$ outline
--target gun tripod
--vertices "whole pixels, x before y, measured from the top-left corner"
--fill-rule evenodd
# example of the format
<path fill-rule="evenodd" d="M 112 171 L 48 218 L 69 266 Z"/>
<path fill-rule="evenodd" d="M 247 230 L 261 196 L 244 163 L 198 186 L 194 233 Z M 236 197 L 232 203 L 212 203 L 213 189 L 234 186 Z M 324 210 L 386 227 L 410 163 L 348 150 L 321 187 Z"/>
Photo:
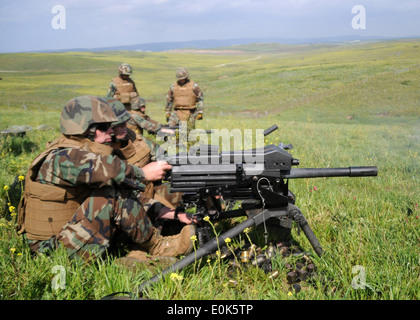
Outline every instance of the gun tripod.
<path fill-rule="evenodd" d="M 150 285 L 157 282 L 162 278 L 169 273 L 176 272 L 195 262 L 201 258 L 214 252 L 224 245 L 227 238 L 233 238 L 237 236 L 247 228 L 257 226 L 272 218 L 276 218 L 280 219 L 285 218 L 289 218 L 296 222 L 303 231 L 317 254 L 321 257 L 322 251 L 320 244 L 305 218 L 298 207 L 293 204 L 288 204 L 287 206 L 279 208 L 274 208 L 264 209 L 260 212 L 255 214 L 250 214 L 249 218 L 216 238 L 211 238 L 195 251 L 166 269 L 141 284 L 137 289 L 140 293 Z M 239 211 L 238 214 L 244 211 L 242 209 L 232 211 L 230 212 Z"/>

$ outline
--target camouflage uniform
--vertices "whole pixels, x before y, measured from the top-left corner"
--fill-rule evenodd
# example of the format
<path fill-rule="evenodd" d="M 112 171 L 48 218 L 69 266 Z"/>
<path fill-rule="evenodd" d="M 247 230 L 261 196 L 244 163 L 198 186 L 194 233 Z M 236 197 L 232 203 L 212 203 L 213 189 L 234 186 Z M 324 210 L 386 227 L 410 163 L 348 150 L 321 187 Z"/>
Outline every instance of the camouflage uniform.
<path fill-rule="evenodd" d="M 151 134 L 157 134 L 162 128 L 162 124 L 152 119 L 147 115 L 145 114 L 144 110 L 146 106 L 146 103 L 144 99 L 139 97 L 137 97 L 132 100 L 130 108 L 126 108 L 132 118 L 128 120 L 127 125 L 130 129 L 143 136 L 143 130 L 147 131 Z"/>
<path fill-rule="evenodd" d="M 176 82 L 171 85 L 166 97 L 167 105 L 166 103 L 165 111 L 169 126 L 178 126 L 180 121 L 188 121 L 188 129 L 195 129 L 195 120 L 201 120 L 203 117 L 204 103 L 204 99 L 202 91 L 198 85 L 198 84 L 190 80 L 188 71 L 184 68 L 179 68 L 176 73 L 177 82 Z M 176 103 L 176 93 L 180 90 L 184 90 L 188 96 L 186 103 Z M 181 83 L 182 80 L 186 80 L 185 83 Z M 173 108 L 175 112 L 171 112 Z"/>
<path fill-rule="evenodd" d="M 61 130 L 63 135 L 50 144 L 44 152 L 33 161 L 25 181 L 25 191 L 19 207 L 19 220 L 20 232 L 25 235 L 33 252 L 42 252 L 64 246 L 72 256 L 76 253 L 84 257 L 96 256 L 101 254 L 110 246 L 113 236 L 118 229 L 126 233 L 134 243 L 141 244 L 148 240 L 154 231 L 145 211 L 154 210 L 158 211 L 163 207 L 160 203 L 139 194 L 143 187 L 144 173 L 140 168 L 131 165 L 113 155 L 111 147 L 94 142 L 81 135 L 94 125 L 118 120 L 105 100 L 96 97 L 84 96 L 69 101 L 63 109 L 61 120 Z M 62 227 L 54 223 L 65 209 L 69 212 L 74 213 Z M 90 111 L 91 115 L 86 116 Z"/>

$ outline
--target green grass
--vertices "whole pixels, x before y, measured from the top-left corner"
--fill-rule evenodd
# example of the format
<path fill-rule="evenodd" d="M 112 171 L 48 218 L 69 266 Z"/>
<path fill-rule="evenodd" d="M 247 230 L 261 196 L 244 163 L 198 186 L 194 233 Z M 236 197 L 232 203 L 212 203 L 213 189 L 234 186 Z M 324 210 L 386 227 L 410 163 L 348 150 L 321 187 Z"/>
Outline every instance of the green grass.
<path fill-rule="evenodd" d="M 129 62 L 134 68 L 133 77 L 141 94 L 147 99 L 149 115 L 159 121 L 164 122 L 165 95 L 179 66 L 187 67 L 192 77 L 204 90 L 206 109 L 204 120 L 197 123 L 200 128 L 265 129 L 276 123 L 280 129 L 266 137 L 266 144 L 293 143 L 291 154 L 300 160 L 300 167 L 330 167 L 376 165 L 379 171 L 378 177 L 358 178 L 326 178 L 291 180 L 289 185 L 325 252 L 322 258 L 316 257 L 305 237 L 292 230 L 294 239 L 307 251 L 312 253 L 320 276 L 315 280 L 301 283 L 302 292 L 290 294 L 285 277 L 288 259 L 276 258 L 272 264 L 282 274 L 276 279 L 271 279 L 260 269 L 249 267 L 232 276 L 238 284 L 231 287 L 228 266 L 214 258 L 179 272 L 183 279 L 180 283 L 166 277 L 145 295 L 152 299 L 251 299 L 333 299 L 354 300 L 358 299 L 415 300 L 420 299 L 419 262 L 420 170 L 420 41 L 411 40 L 343 45 L 286 46 L 273 44 L 257 44 L 235 47 L 239 54 L 189 54 L 132 52 L 20 54 L 0 54 L 0 130 L 15 125 L 48 125 L 49 129 L 28 131 L 25 138 L 0 137 L 0 210 L 3 214 L 0 224 L 0 299 L 98 299 L 116 291 L 135 291 L 138 285 L 153 275 L 157 270 L 141 269 L 133 272 L 115 264 L 115 256 L 110 256 L 90 265 L 68 259 L 66 253 L 59 251 L 50 256 L 31 257 L 28 250 L 10 224 L 5 186 L 11 186 L 16 176 L 26 174 L 29 164 L 45 145 L 59 134 L 59 119 L 62 106 L 70 99 L 83 94 L 105 95 L 109 83 L 121 62 Z M 66 288 L 54 290 L 52 282 L 56 274 L 51 271 L 55 265 L 63 266 L 66 273 Z M 354 289 L 351 282 L 358 273 L 351 271 L 357 266 L 364 267 L 368 288 Z M 250 233 L 258 239 L 259 229 Z"/>

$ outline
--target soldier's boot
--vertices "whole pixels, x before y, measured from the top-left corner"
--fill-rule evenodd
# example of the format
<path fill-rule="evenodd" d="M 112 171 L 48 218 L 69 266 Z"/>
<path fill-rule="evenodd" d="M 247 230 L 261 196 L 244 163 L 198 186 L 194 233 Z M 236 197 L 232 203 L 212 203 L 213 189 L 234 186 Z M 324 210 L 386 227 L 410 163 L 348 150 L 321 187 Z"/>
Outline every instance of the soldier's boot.
<path fill-rule="evenodd" d="M 157 229 L 154 229 L 153 233 L 150 239 L 146 242 L 141 244 L 140 247 L 141 249 L 146 251 L 152 256 L 160 256 L 175 257 L 181 255 L 186 255 L 192 252 L 193 248 L 193 242 L 191 238 L 195 233 L 195 225 L 185 225 L 179 234 L 171 236 L 162 236 L 158 234 Z"/>
<path fill-rule="evenodd" d="M 178 260 L 174 257 L 164 256 L 161 257 L 157 256 L 150 256 L 147 252 L 139 250 L 134 250 L 129 252 L 126 256 L 116 259 L 115 263 L 129 268 L 130 269 L 135 269 L 142 266 L 147 268 L 154 267 L 166 268 L 175 263 Z"/>

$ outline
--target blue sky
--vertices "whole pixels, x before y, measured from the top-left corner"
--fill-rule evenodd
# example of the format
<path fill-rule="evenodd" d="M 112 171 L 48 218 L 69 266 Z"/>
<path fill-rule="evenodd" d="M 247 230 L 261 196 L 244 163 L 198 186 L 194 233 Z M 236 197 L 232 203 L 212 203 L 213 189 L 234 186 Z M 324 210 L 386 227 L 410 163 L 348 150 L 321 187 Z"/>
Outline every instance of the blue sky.
<path fill-rule="evenodd" d="M 90 48 L 155 42 L 182 41 L 205 39 L 269 38 L 310 38 L 349 35 L 359 36 L 420 37 L 420 0 L 258 0 L 128 0 L 124 1 L 112 0 L 16 0 L 10 1 L 0 0 L 0 52 L 11 52 L 43 50 L 56 50 L 70 48 Z M 52 13 L 52 8 L 56 5 L 61 5 L 65 10 L 65 29 L 55 29 L 51 23 L 58 13 Z M 352 22 L 358 13 L 352 13 L 352 8 L 360 4 L 365 10 L 365 29 L 354 29 Z M 55 20 L 60 23 L 63 27 L 63 20 Z"/>

